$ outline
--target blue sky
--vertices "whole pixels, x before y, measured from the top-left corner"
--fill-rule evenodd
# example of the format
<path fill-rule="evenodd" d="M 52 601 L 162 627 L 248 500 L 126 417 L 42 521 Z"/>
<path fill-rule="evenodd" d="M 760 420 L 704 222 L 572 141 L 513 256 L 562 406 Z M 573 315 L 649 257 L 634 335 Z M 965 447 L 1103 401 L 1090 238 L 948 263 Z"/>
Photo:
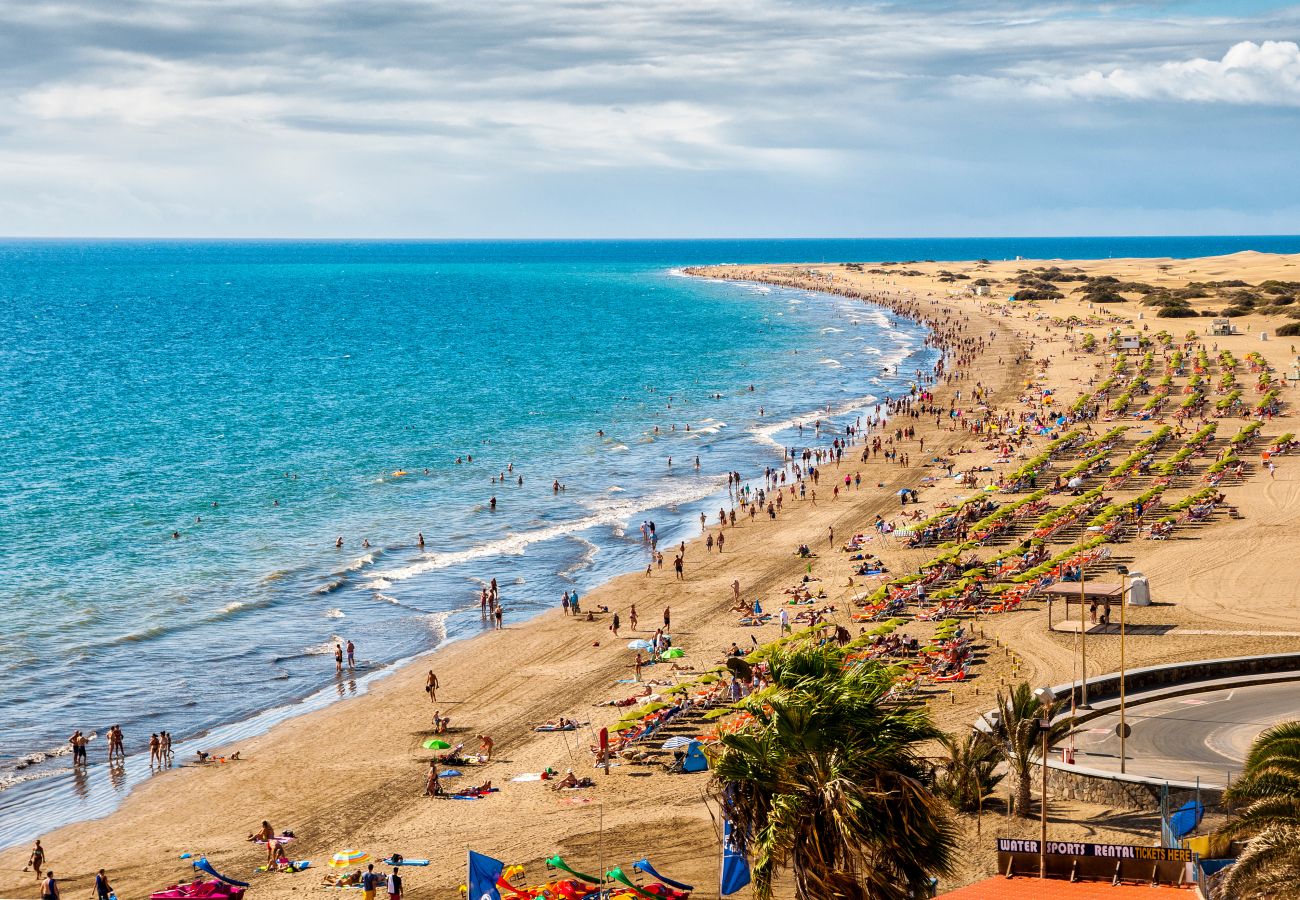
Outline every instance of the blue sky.
<path fill-rule="evenodd" d="M 12 235 L 528 237 L 1037 235 L 1072 234 L 1300 233 L 1300 5 L 1248 0 L 1233 2 L 871 2 L 803 0 L 484 0 L 455 3 L 438 0 L 114 0 L 0 0 L 0 232 Z"/>

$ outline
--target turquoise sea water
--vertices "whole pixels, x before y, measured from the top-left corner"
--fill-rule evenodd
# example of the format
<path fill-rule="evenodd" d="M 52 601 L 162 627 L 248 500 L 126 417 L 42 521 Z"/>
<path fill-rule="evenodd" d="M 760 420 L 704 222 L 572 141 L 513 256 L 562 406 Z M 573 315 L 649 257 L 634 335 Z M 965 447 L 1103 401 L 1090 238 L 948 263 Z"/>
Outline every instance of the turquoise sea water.
<path fill-rule="evenodd" d="M 638 524 L 652 518 L 667 543 L 693 534 L 701 510 L 717 511 L 729 469 L 754 477 L 799 438 L 792 424 L 830 405 L 841 425 L 872 399 L 905 390 L 911 372 L 935 360 L 919 327 L 864 304 L 803 292 L 686 279 L 675 267 L 713 262 L 1192 255 L 1246 249 L 1300 251 L 1296 238 L 557 243 L 8 242 L 0 244 L 0 594 L 8 617 L 0 643 L 0 847 L 110 807 L 144 771 L 138 759 L 116 772 L 105 767 L 103 738 L 90 743 L 91 771 L 74 776 L 60 747 L 74 728 L 98 734 L 120 722 L 134 753 L 159 729 L 172 730 L 185 751 L 251 732 L 282 716 L 355 692 L 393 663 L 482 628 L 476 594 L 485 579 L 498 578 L 510 623 L 557 604 L 560 594 L 646 564 Z M 354 676 L 334 678 L 333 642 L 353 639 L 361 664 Z M 489 481 L 513 463 L 505 484 Z"/>

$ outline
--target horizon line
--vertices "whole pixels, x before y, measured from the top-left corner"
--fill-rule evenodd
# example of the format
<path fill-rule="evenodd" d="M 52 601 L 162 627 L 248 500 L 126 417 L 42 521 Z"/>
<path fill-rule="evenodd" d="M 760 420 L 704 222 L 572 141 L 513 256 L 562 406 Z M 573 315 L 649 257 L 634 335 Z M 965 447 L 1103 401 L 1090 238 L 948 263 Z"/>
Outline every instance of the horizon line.
<path fill-rule="evenodd" d="M 509 237 L 367 236 L 297 236 L 181 235 L 175 236 L 139 235 L 0 235 L 0 242 L 92 242 L 134 242 L 138 241 L 179 242 L 215 241 L 228 242 L 330 242 L 489 243 L 495 242 L 528 243 L 551 243 L 574 242 L 597 243 L 634 242 L 683 242 L 857 241 L 1044 240 L 1099 240 L 1103 239 L 1138 240 L 1210 239 L 1300 238 L 1300 232 L 1262 232 L 1256 233 L 1124 234 L 972 235 L 841 236 L 757 236 L 591 237 Z"/>

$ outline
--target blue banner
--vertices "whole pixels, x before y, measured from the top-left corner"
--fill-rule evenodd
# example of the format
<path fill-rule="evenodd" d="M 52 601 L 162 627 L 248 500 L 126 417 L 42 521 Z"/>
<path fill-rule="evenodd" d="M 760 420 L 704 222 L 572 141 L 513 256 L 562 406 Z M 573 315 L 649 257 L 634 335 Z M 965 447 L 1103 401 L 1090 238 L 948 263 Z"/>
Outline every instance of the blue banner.
<path fill-rule="evenodd" d="M 468 852 L 468 900 L 501 900 L 497 882 L 504 870 L 504 864 L 500 861 L 473 851 Z"/>
<path fill-rule="evenodd" d="M 733 894 L 750 883 L 751 878 L 749 864 L 733 835 L 733 824 L 729 821 L 724 819 L 724 835 L 720 892 L 724 896 Z"/>

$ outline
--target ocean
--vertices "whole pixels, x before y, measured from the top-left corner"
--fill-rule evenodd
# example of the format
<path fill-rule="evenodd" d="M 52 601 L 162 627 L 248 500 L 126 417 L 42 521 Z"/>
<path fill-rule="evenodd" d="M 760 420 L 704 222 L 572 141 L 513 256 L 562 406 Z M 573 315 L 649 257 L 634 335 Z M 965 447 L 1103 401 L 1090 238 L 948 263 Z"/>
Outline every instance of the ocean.
<path fill-rule="evenodd" d="M 107 813 L 148 770 L 140 751 L 160 728 L 175 734 L 178 756 L 259 732 L 278 720 L 358 692 L 403 660 L 483 629 L 477 594 L 488 579 L 498 579 L 509 625 L 558 605 L 561 596 L 647 564 L 639 524 L 653 519 L 663 545 L 697 534 L 700 514 L 727 504 L 725 472 L 754 478 L 800 440 L 798 423 L 818 418 L 839 429 L 883 396 L 900 394 L 936 358 L 921 327 L 859 302 L 801 291 L 688 279 L 680 266 L 728 262 L 1206 255 L 1244 249 L 1300 251 L 1300 238 L 1073 238 L 1069 239 L 580 242 L 0 241 L 0 599 L 10 618 L 0 640 L 0 847 L 24 841 L 59 824 Z M 73 774 L 65 747 L 74 728 L 92 734 L 89 770 Z M 115 722 L 127 733 L 128 763 L 108 768 L 103 732 Z M 332 647 L 349 639 L 357 645 L 358 668 L 336 678 Z"/>

